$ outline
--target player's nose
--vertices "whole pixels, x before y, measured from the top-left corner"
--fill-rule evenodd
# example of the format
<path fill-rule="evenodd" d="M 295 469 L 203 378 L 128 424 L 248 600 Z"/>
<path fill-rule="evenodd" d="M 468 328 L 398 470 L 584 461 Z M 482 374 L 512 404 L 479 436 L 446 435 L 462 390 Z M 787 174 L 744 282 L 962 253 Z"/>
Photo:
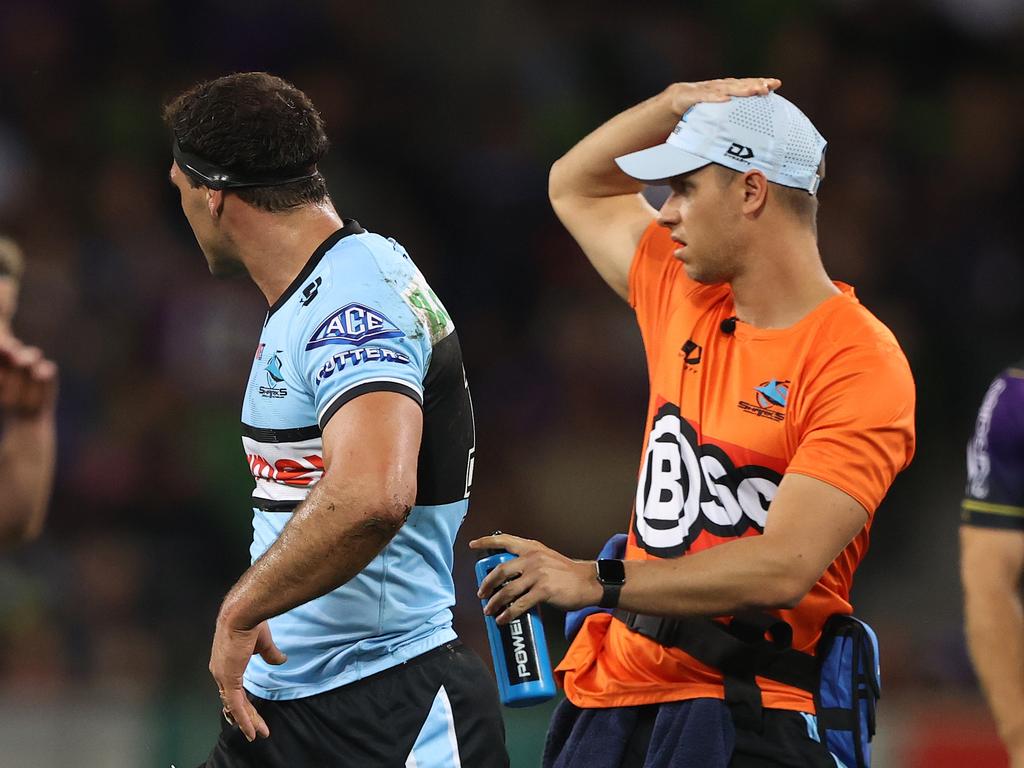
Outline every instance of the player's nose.
<path fill-rule="evenodd" d="M 672 192 L 659 209 L 657 217 L 657 223 L 662 226 L 666 226 L 670 227 L 678 224 L 681 220 L 679 205 L 678 194 Z"/>

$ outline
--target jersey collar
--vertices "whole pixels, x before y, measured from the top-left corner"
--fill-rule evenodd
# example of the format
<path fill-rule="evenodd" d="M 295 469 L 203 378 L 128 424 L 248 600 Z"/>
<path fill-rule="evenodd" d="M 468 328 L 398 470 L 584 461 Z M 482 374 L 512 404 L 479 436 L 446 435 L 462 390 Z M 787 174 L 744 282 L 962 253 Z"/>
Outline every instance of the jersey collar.
<path fill-rule="evenodd" d="M 299 273 L 287 288 L 269 309 L 267 316 L 268 321 L 273 314 L 288 301 L 293 294 L 305 283 L 327 252 L 342 239 L 350 235 L 361 234 L 366 232 L 355 219 L 343 219 L 343 227 L 335 231 L 315 250 Z"/>

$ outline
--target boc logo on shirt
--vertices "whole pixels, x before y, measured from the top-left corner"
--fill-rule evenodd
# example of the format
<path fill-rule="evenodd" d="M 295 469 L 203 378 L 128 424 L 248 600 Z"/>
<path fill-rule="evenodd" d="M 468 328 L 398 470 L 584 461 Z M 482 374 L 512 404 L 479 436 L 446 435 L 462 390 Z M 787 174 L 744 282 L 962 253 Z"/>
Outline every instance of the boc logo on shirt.
<path fill-rule="evenodd" d="M 635 531 L 638 544 L 651 554 L 660 557 L 675 557 L 685 553 L 704 531 L 719 537 L 735 538 L 751 528 L 763 532 L 769 506 L 777 491 L 782 476 L 777 472 L 757 465 L 736 467 L 725 451 L 714 445 L 698 445 L 696 431 L 680 416 L 678 406 L 667 402 L 656 414 L 650 433 L 636 497 Z"/>

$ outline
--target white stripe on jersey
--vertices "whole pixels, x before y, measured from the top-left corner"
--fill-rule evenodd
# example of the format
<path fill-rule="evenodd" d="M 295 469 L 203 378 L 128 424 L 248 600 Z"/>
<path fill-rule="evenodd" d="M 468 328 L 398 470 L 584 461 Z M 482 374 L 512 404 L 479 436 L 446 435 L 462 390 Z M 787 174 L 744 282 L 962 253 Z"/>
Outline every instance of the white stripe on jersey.
<path fill-rule="evenodd" d="M 275 443 L 261 442 L 244 435 L 242 440 L 250 470 L 256 483 L 252 496 L 277 501 L 301 501 L 322 476 L 324 467 L 321 437 L 300 441 Z"/>

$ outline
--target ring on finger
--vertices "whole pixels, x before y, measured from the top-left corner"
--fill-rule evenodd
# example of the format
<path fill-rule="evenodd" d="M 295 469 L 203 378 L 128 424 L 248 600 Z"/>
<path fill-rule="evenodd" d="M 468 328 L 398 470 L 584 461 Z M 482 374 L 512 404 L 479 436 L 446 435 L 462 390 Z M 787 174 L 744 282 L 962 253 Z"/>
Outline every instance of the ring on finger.
<path fill-rule="evenodd" d="M 222 709 L 222 714 L 227 723 L 232 726 L 237 725 L 236 721 L 228 707 L 224 706 Z"/>

